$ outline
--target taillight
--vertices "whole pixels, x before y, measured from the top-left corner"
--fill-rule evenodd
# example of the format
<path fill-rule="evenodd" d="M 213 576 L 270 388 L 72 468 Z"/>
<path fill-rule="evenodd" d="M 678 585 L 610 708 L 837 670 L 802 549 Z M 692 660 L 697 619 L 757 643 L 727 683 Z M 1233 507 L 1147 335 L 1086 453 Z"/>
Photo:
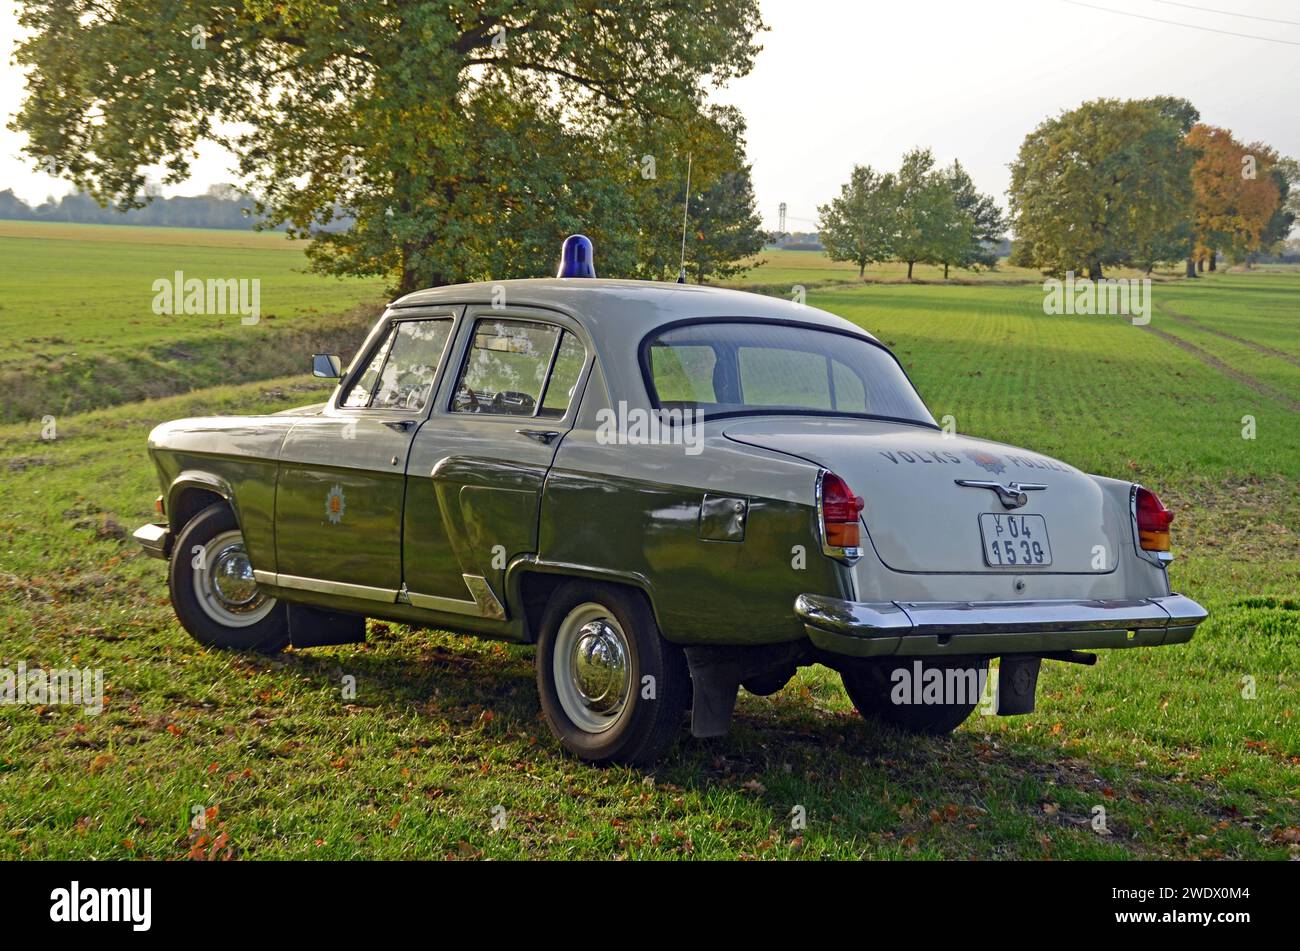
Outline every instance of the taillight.
<path fill-rule="evenodd" d="M 860 524 L 859 517 L 864 507 L 864 499 L 855 495 L 843 478 L 827 470 L 820 475 L 818 490 L 818 507 L 821 526 L 824 554 L 844 560 L 854 560 L 861 555 L 860 544 Z"/>
<path fill-rule="evenodd" d="M 1139 547 L 1145 551 L 1166 552 L 1170 551 L 1170 525 L 1174 516 L 1163 504 L 1157 495 L 1149 490 L 1140 486 L 1136 489 L 1135 508 Z"/>
<path fill-rule="evenodd" d="M 165 516 L 166 514 L 165 510 L 164 497 L 161 495 L 157 495 L 154 506 L 157 513 L 161 516 Z"/>

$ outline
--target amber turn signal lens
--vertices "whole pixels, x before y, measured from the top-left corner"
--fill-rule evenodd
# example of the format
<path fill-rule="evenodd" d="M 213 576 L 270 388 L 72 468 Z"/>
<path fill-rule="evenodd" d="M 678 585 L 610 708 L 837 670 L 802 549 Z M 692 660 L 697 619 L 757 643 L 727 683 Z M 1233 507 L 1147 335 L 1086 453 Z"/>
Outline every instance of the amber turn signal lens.
<path fill-rule="evenodd" d="M 164 498 L 161 494 L 155 498 L 155 510 L 160 515 L 165 515 Z"/>
<path fill-rule="evenodd" d="M 840 523 L 829 523 L 826 527 L 827 544 L 834 548 L 854 548 L 860 545 L 860 533 L 858 524 Z"/>

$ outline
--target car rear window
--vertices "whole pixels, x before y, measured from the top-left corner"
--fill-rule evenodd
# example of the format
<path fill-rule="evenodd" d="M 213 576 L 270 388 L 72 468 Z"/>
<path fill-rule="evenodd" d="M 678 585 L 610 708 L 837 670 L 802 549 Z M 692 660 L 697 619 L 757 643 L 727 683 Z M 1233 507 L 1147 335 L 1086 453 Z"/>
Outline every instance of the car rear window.
<path fill-rule="evenodd" d="M 934 421 L 897 361 L 882 347 L 863 338 L 805 326 L 761 322 L 721 321 L 678 325 L 649 338 L 644 345 L 651 392 L 659 408 L 697 408 L 709 415 L 788 411 L 889 418 L 934 425 Z"/>

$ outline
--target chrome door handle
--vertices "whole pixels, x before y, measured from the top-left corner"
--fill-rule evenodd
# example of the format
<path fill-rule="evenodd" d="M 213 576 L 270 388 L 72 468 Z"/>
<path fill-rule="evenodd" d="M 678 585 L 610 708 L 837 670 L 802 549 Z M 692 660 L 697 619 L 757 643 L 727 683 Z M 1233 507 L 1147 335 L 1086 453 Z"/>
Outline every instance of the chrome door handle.
<path fill-rule="evenodd" d="M 407 432 L 417 424 L 415 420 L 408 419 L 404 420 L 388 420 L 384 421 L 384 425 L 398 432 Z"/>
<path fill-rule="evenodd" d="M 548 445 L 562 434 L 557 431 L 548 431 L 528 429 L 517 429 L 516 433 L 535 440 L 544 445 Z"/>

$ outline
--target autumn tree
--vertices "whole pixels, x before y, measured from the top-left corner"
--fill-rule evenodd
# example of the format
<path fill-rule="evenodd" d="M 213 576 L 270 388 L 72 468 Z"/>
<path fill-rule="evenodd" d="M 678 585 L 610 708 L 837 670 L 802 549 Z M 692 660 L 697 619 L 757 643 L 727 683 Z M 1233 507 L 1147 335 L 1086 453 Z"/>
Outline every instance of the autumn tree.
<path fill-rule="evenodd" d="M 1243 260 L 1245 256 L 1260 249 L 1276 214 L 1282 206 L 1282 197 L 1278 182 L 1271 171 L 1278 159 L 1277 152 L 1258 143 L 1248 148 L 1237 141 L 1227 130 L 1199 123 L 1188 133 L 1188 143 L 1198 152 L 1191 176 L 1194 194 L 1193 227 L 1195 238 L 1195 258 L 1208 262 L 1209 270 L 1215 270 L 1218 251 L 1235 260 Z"/>
<path fill-rule="evenodd" d="M 1027 135 L 1013 164 L 1009 195 L 1017 241 L 1016 261 L 1054 273 L 1077 270 L 1099 280 L 1107 267 L 1133 263 L 1156 252 L 1169 253 L 1187 239 L 1185 227 L 1191 203 L 1191 168 L 1194 155 L 1184 142 L 1184 133 L 1197 116 L 1194 108 L 1184 100 L 1162 97 L 1143 101 L 1094 100 L 1044 122 Z"/>
<path fill-rule="evenodd" d="M 659 120 L 666 129 L 688 129 L 702 112 L 705 88 L 748 72 L 757 50 L 753 37 L 762 28 L 756 0 L 700 0 L 687 10 L 671 0 L 630 3 L 537 0 L 509 3 L 366 0 L 24 0 L 19 22 L 31 35 L 17 46 L 16 60 L 27 72 L 27 97 L 12 126 L 30 137 L 25 150 L 104 202 L 127 208 L 140 206 L 147 168 L 160 165 L 167 184 L 186 179 L 197 143 L 211 139 L 236 154 L 243 185 L 260 197 L 266 221 L 316 236 L 311 253 L 313 266 L 336 274 L 389 274 L 400 291 L 466 279 L 532 276 L 550 271 L 561 235 L 580 229 L 599 242 L 606 271 L 637 267 L 636 204 L 628 186 L 628 156 L 618 149 L 611 128 L 634 117 Z M 317 235 L 320 226 L 340 218 L 356 219 L 353 229 Z"/>

